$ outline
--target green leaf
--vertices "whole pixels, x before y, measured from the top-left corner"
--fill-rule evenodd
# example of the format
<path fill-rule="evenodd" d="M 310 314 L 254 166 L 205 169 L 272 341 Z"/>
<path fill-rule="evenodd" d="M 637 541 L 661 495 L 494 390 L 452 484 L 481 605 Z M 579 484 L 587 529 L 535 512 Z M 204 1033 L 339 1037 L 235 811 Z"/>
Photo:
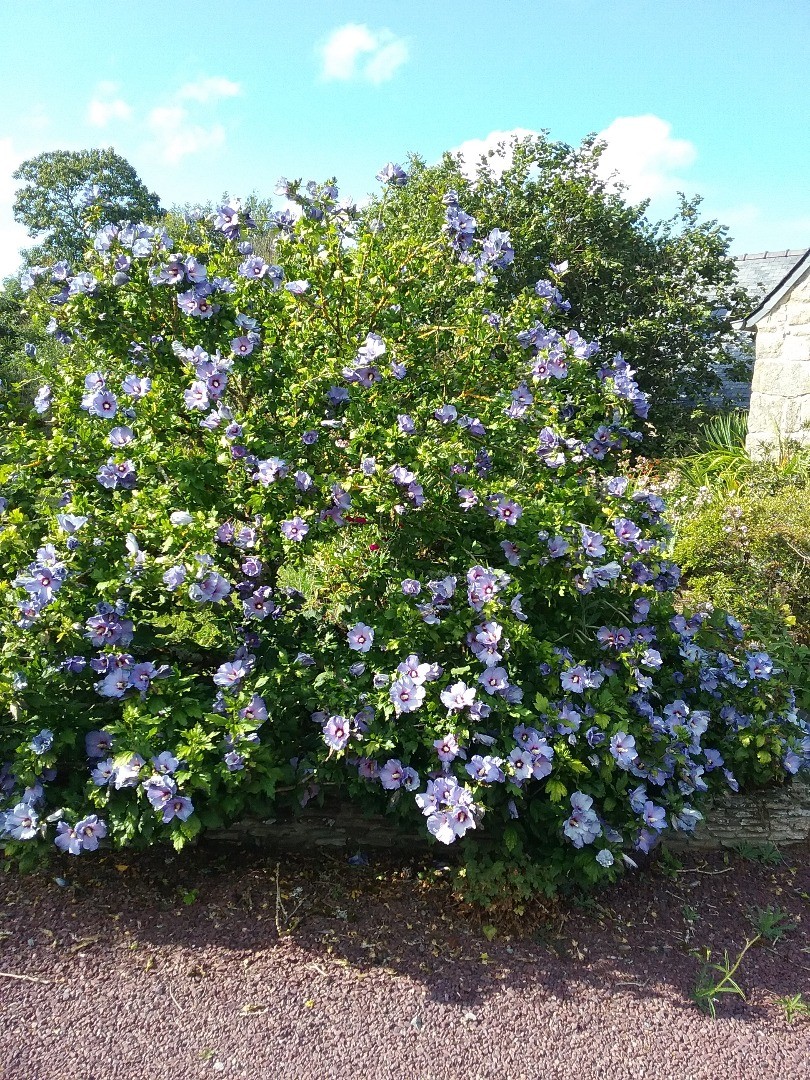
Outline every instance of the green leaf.
<path fill-rule="evenodd" d="M 504 829 L 503 836 L 505 847 L 512 854 L 520 844 L 520 836 L 514 825 L 507 825 Z"/>
<path fill-rule="evenodd" d="M 546 790 L 551 801 L 555 803 L 559 803 L 567 796 L 568 792 L 566 785 L 556 778 L 550 778 L 546 784 Z"/>

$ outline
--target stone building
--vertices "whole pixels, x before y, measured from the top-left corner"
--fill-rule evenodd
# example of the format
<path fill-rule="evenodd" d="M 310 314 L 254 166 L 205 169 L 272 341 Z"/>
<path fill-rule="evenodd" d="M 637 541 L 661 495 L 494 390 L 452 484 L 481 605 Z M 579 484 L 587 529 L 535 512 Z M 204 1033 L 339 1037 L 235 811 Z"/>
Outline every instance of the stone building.
<path fill-rule="evenodd" d="M 738 263 L 738 280 L 755 296 L 761 293 L 753 311 L 737 324 L 740 331 L 754 335 L 755 353 L 749 413 L 747 447 L 752 456 L 761 456 L 790 442 L 800 442 L 810 445 L 810 248 L 744 256 Z"/>

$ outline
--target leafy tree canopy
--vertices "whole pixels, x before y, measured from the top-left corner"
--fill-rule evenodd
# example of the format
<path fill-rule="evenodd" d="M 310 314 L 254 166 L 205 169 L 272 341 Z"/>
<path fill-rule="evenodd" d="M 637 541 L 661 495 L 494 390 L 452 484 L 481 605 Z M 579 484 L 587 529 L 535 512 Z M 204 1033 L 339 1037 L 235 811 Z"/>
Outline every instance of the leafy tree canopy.
<path fill-rule="evenodd" d="M 30 235 L 40 241 L 36 257 L 75 260 L 82 258 L 87 243 L 88 223 L 134 221 L 151 221 L 163 214 L 158 196 L 147 189 L 132 166 L 111 148 L 76 151 L 54 151 L 41 154 L 22 163 L 13 176 L 24 183 L 17 191 L 13 207 L 14 218 L 28 229 Z"/>
<path fill-rule="evenodd" d="M 683 422 L 683 413 L 710 402 L 721 387 L 720 369 L 730 362 L 724 348 L 733 338 L 729 314 L 746 306 L 745 292 L 737 288 L 726 228 L 711 220 L 699 220 L 700 198 L 682 199 L 677 213 L 669 220 L 654 223 L 647 215 L 648 202 L 628 205 L 622 188 L 607 182 L 598 170 L 604 144 L 590 136 L 576 149 L 541 134 L 502 144 L 480 160 L 473 179 L 460 155 L 445 154 L 440 162 L 429 166 L 419 157 L 410 158 L 408 184 L 390 186 L 366 211 L 368 221 L 379 216 L 382 198 L 386 200 L 386 243 L 398 246 L 411 236 L 425 241 L 436 234 L 443 207 L 435 197 L 453 189 L 465 211 L 475 219 L 479 237 L 496 227 L 509 233 L 516 253 L 513 264 L 498 276 L 497 295 L 502 301 L 545 278 L 562 286 L 571 306 L 567 316 L 570 326 L 600 339 L 606 352 L 620 351 L 637 371 L 640 387 L 656 399 L 657 427 L 662 433 Z"/>

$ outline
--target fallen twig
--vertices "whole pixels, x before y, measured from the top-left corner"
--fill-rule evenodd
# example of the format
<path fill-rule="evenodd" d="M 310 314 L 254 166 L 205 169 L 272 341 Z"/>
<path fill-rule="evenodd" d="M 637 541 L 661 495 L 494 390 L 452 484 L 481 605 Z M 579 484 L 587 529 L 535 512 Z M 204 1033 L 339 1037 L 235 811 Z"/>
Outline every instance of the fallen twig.
<path fill-rule="evenodd" d="M 685 874 L 694 873 L 714 876 L 728 872 L 736 868 L 733 865 L 720 870 L 706 870 L 687 868 L 679 869 L 675 869 L 671 872 L 678 874 Z"/>
<path fill-rule="evenodd" d="M 22 974 L 0 971 L 0 977 L 2 977 L 31 982 L 49 984 L 53 984 L 54 980 L 45 979 L 40 977 Z"/>

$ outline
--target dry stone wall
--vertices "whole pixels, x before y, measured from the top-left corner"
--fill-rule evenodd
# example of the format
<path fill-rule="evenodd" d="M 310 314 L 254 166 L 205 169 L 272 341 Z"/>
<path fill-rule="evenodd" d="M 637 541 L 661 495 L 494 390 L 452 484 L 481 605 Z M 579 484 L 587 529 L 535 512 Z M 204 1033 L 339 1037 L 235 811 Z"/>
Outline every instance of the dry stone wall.
<path fill-rule="evenodd" d="M 386 849 L 412 853 L 429 850 L 428 834 L 403 832 L 388 817 L 366 817 L 351 807 L 336 805 L 325 809 L 307 809 L 300 818 L 290 822 L 246 820 L 226 829 L 208 832 L 209 839 L 259 845 L 285 850 L 337 849 L 351 854 L 357 851 Z M 810 837 L 810 783 L 792 780 L 777 788 L 750 795 L 729 794 L 717 799 L 692 837 L 669 833 L 666 840 L 670 846 L 709 849 L 733 846 L 740 843 L 782 845 L 807 841 Z"/>
<path fill-rule="evenodd" d="M 795 780 L 776 789 L 771 789 L 755 795 L 727 795 L 717 799 L 704 820 L 692 836 L 684 839 L 683 846 L 708 849 L 733 846 L 741 843 L 782 845 L 810 840 L 810 784 Z"/>

